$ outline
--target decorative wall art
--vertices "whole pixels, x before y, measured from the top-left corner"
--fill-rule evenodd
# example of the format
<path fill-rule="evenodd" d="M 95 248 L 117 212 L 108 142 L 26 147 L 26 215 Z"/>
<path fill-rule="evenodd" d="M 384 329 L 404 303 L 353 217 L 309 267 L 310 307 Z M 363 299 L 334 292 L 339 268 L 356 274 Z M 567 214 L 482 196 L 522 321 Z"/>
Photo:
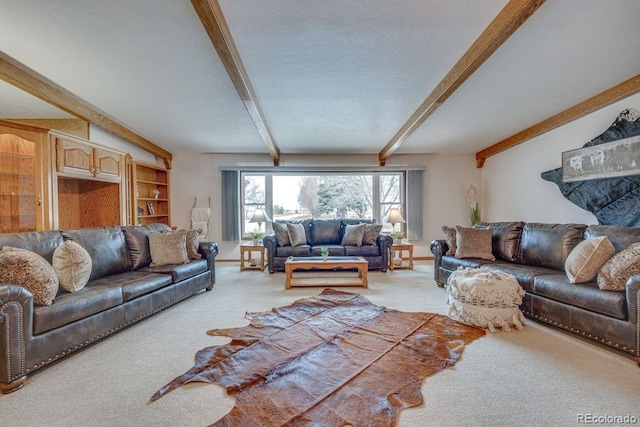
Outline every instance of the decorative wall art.
<path fill-rule="evenodd" d="M 563 167 L 541 173 L 541 177 L 545 180 L 556 184 L 564 197 L 581 208 L 593 213 L 600 224 L 633 227 L 640 227 L 640 209 L 637 208 L 640 201 L 640 174 L 599 178 L 589 179 L 582 178 L 578 180 L 568 181 L 563 180 Z M 584 145 L 583 149 L 590 147 L 601 147 L 613 141 L 621 141 L 640 136 L 640 111 L 630 108 L 622 111 L 611 126 L 604 132 Z M 638 160 L 634 161 L 638 164 Z"/>
<path fill-rule="evenodd" d="M 569 151 L 562 153 L 562 173 L 563 182 L 568 182 L 633 175 L 640 174 L 640 136 L 633 137 L 589 147 Z"/>

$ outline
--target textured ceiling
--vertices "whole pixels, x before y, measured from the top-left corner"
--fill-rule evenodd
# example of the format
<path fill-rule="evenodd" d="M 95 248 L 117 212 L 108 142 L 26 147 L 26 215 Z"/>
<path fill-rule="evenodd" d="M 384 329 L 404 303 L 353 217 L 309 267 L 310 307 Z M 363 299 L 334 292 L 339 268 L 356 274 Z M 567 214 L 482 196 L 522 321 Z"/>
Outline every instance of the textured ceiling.
<path fill-rule="evenodd" d="M 364 0 L 300 1 L 220 0 L 220 5 L 267 122 L 283 155 L 290 153 L 378 153 L 383 148 L 508 1 L 504 0 L 405 0 L 401 2 Z M 173 153 L 230 152 L 267 153 L 263 143 L 189 0 L 111 0 L 107 2 L 72 0 L 3 2 L 0 18 L 0 50 L 92 104 L 132 130 Z M 398 153 L 476 152 L 635 75 L 640 72 L 640 1 L 618 0 L 614 4 L 597 0 L 565 0 L 547 2 L 501 47 L 399 148 Z M 2 82 L 0 86 L 0 117 L 70 117 Z"/>

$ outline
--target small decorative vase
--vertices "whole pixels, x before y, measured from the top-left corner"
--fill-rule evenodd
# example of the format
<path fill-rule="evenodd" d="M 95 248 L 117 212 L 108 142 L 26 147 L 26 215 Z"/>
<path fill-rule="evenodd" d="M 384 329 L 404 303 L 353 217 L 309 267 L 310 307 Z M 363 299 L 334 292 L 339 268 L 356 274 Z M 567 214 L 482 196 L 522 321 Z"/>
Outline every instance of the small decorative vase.
<path fill-rule="evenodd" d="M 325 261 L 326 263 L 328 256 L 329 255 L 322 255 L 324 263 Z"/>

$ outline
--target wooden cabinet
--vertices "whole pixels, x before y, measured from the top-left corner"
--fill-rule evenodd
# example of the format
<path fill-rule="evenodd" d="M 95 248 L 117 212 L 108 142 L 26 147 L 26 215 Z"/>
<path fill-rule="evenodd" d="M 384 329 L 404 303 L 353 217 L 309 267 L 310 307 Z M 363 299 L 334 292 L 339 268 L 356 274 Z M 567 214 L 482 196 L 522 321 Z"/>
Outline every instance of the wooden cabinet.
<path fill-rule="evenodd" d="M 50 226 L 48 172 L 48 152 L 46 148 L 47 140 L 47 130 L 28 126 L 15 126 L 9 122 L 0 121 L 0 233 L 36 231 L 47 230 Z"/>
<path fill-rule="evenodd" d="M 129 223 L 128 210 L 125 159 L 125 153 L 98 145 L 90 141 L 57 132 L 51 130 L 50 135 L 52 145 L 54 164 L 53 187 L 55 196 L 53 200 L 54 220 L 54 228 L 62 229 L 116 225 L 124 225 Z"/>
<path fill-rule="evenodd" d="M 53 134 L 56 153 L 56 171 L 67 176 L 71 175 L 80 177 L 93 178 L 104 180 L 121 181 L 124 171 L 124 158 L 123 153 L 102 147 L 99 147 L 90 142 L 69 136 L 64 136 Z"/>
<path fill-rule="evenodd" d="M 131 162 L 132 176 L 132 193 L 133 197 L 132 210 L 131 214 L 135 224 L 144 225 L 152 223 L 163 223 L 171 226 L 169 203 L 170 198 L 169 187 L 169 171 L 157 165 L 146 164 L 137 162 Z"/>

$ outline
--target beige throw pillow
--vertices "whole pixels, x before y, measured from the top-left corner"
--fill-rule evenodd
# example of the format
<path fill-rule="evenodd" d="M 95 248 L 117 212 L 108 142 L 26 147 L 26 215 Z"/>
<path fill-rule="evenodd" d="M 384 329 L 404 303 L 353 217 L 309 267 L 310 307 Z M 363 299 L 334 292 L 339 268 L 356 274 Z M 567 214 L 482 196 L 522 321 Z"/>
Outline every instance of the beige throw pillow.
<path fill-rule="evenodd" d="M 184 264 L 189 262 L 186 246 L 186 229 L 169 233 L 163 232 L 149 232 L 150 251 L 152 260 L 150 267 L 173 264 Z"/>
<path fill-rule="evenodd" d="M 198 252 L 199 250 L 199 239 L 202 233 L 200 229 L 193 230 L 187 231 L 186 238 L 186 244 L 187 254 L 189 259 L 201 259 L 202 255 Z"/>
<path fill-rule="evenodd" d="M 52 261 L 52 265 L 59 280 L 59 285 L 65 290 L 73 293 L 83 288 L 89 280 L 92 269 L 92 261 L 88 252 L 80 245 L 73 241 L 67 240 L 54 250 Z"/>
<path fill-rule="evenodd" d="M 53 267 L 41 256 L 33 252 L 23 249 L 6 246 L 0 251 L 0 283 L 14 284 L 23 287 L 33 295 L 33 302 L 37 305 L 51 305 L 59 289 L 59 282 Z"/>
<path fill-rule="evenodd" d="M 366 224 L 362 223 L 357 225 L 346 225 L 345 232 L 341 242 L 341 246 L 362 246 L 362 243 Z"/>
<path fill-rule="evenodd" d="M 442 226 L 442 230 L 448 247 L 448 249 L 445 255 L 450 256 L 455 256 L 457 247 L 456 246 L 456 228 L 447 226 Z"/>
<path fill-rule="evenodd" d="M 570 283 L 581 283 L 588 282 L 595 279 L 601 267 L 614 255 L 615 251 L 614 247 L 606 236 L 602 236 L 581 241 L 570 253 L 565 262 L 565 271 L 569 279 Z"/>
<path fill-rule="evenodd" d="M 298 246 L 306 244 L 306 235 L 305 230 L 303 225 L 298 223 L 287 223 L 286 225 L 291 246 Z"/>
<path fill-rule="evenodd" d="M 495 259 L 492 253 L 492 229 L 490 228 L 485 229 L 456 226 L 456 248 L 455 257 L 460 258 L 479 258 L 494 261 Z"/>
<path fill-rule="evenodd" d="M 611 258 L 605 263 L 598 273 L 597 278 L 597 283 L 600 289 L 606 290 L 617 291 L 625 290 L 627 281 L 631 275 L 640 273 L 640 243 L 634 243 Z"/>

